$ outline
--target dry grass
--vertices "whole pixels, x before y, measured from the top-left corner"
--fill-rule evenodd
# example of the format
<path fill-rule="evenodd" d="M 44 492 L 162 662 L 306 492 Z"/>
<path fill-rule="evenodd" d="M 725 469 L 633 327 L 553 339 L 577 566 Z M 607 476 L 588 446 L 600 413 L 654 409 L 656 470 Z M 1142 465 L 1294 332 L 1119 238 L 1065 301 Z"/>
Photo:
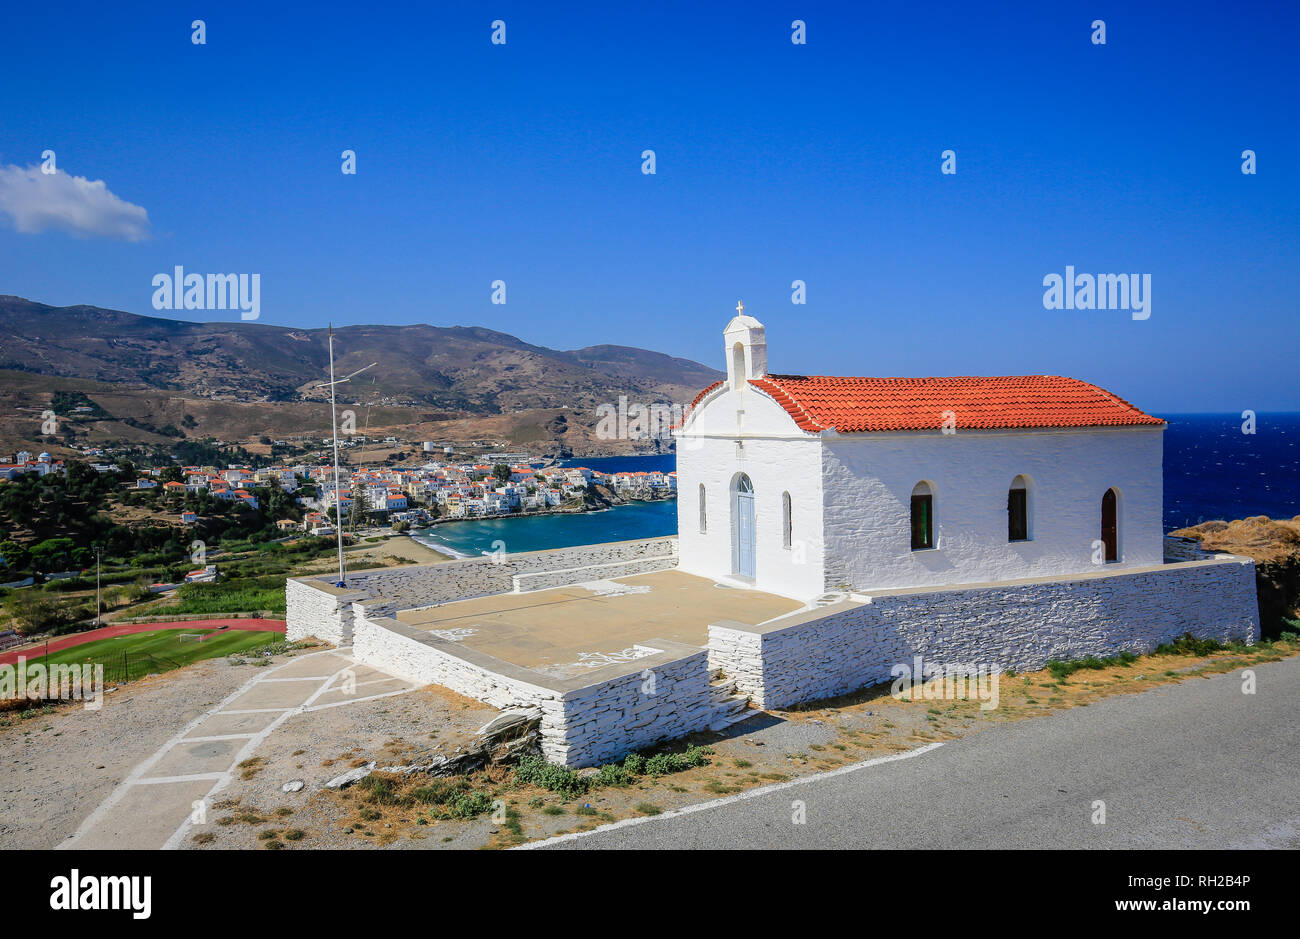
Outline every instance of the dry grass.
<path fill-rule="evenodd" d="M 1237 554 L 1250 557 L 1258 562 L 1280 561 L 1300 553 L 1300 515 L 1288 520 L 1273 520 L 1266 516 L 1255 516 L 1244 519 L 1229 521 L 1210 521 L 1172 532 L 1173 536 L 1197 538 L 1205 550 Z"/>

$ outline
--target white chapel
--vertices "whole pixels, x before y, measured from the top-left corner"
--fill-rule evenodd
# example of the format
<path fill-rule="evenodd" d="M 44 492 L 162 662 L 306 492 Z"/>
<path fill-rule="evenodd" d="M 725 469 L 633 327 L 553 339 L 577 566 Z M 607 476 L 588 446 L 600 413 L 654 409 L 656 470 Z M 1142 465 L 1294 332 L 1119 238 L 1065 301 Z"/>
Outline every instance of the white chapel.
<path fill-rule="evenodd" d="M 676 435 L 680 570 L 805 601 L 829 592 L 984 583 L 1162 564 L 1162 422 L 1094 384 L 1058 376 L 882 378 L 770 374 L 764 326 L 740 306 L 723 332 L 727 377 L 700 392 Z"/>

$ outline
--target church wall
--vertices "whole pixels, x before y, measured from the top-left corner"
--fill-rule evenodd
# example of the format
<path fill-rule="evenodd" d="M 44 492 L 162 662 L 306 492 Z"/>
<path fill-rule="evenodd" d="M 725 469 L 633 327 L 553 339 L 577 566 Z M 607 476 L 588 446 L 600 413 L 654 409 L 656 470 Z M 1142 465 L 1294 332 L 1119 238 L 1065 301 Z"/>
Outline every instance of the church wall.
<path fill-rule="evenodd" d="M 822 542 L 821 444 L 816 437 L 801 433 L 781 408 L 764 395 L 749 388 L 723 392 L 698 409 L 677 442 L 679 570 L 724 581 L 732 576 L 732 481 L 737 472 L 747 473 L 754 487 L 756 532 L 755 587 L 764 591 L 804 600 L 823 593 Z M 782 493 L 791 492 L 792 545 L 784 548 Z M 707 533 L 699 533 L 699 483 L 705 484 L 708 520 Z M 736 410 L 744 410 L 743 425 L 737 422 Z M 736 450 L 737 435 L 745 442 L 742 450 Z"/>
<path fill-rule="evenodd" d="M 967 583 L 1096 571 L 1094 542 L 1100 539 L 1101 498 L 1112 485 L 1120 490 L 1119 517 L 1121 559 L 1107 570 L 1162 563 L 1162 428 L 1080 429 L 1050 432 L 1000 432 L 960 431 L 954 433 L 898 433 L 843 436 L 827 435 L 822 478 L 826 546 L 825 589 L 869 589 Z M 935 549 L 916 551 L 910 549 L 910 498 L 915 485 L 927 480 L 934 492 Z M 1018 473 L 1030 476 L 1031 541 L 1010 543 L 1007 539 L 1007 492 Z"/>

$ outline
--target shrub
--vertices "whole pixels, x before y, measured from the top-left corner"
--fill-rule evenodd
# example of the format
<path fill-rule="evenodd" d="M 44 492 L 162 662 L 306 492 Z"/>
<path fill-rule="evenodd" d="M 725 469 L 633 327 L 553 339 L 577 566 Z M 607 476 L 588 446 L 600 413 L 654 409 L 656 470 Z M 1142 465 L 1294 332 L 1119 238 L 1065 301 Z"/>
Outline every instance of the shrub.
<path fill-rule="evenodd" d="M 629 774 L 638 775 L 643 774 L 645 767 L 645 760 L 644 756 L 638 753 L 630 753 L 624 758 L 623 767 Z"/>
<path fill-rule="evenodd" d="M 431 813 L 435 818 L 454 818 L 465 819 L 472 818 L 489 811 L 493 808 L 493 799 L 490 793 L 480 790 L 474 790 L 467 781 L 438 779 L 410 791 L 409 799 L 434 807 Z"/>
<path fill-rule="evenodd" d="M 652 756 L 646 761 L 645 772 L 650 775 L 657 776 L 673 773 L 685 768 L 680 755 L 671 753 L 660 753 Z"/>
<path fill-rule="evenodd" d="M 517 781 L 547 789 L 568 798 L 583 794 L 591 788 L 591 781 L 572 770 L 548 762 L 543 758 L 535 755 L 522 757 L 515 768 L 515 777 Z"/>
<path fill-rule="evenodd" d="M 709 762 L 707 757 L 714 752 L 711 748 L 690 745 L 684 753 L 661 753 L 651 756 L 645 763 L 645 771 L 648 775 L 657 776 L 678 772 L 687 769 L 705 765 Z"/>
<path fill-rule="evenodd" d="M 1160 655 L 1183 654 L 1201 656 L 1224 650 L 1228 647 L 1215 639 L 1198 639 L 1187 633 L 1173 642 L 1160 645 L 1155 649 L 1153 654 Z"/>
<path fill-rule="evenodd" d="M 709 764 L 708 756 L 713 754 L 714 750 L 710 747 L 704 746 L 689 745 L 682 758 L 686 764 L 691 767 L 697 767 Z"/>
<path fill-rule="evenodd" d="M 632 777 L 624 766 L 617 763 L 610 763 L 600 767 L 595 779 L 597 785 L 606 786 L 626 786 L 631 784 Z"/>
<path fill-rule="evenodd" d="M 472 818 L 485 813 L 493 809 L 494 801 L 490 793 L 480 790 L 458 792 L 454 794 L 444 807 L 445 812 L 452 817 L 465 819 Z"/>

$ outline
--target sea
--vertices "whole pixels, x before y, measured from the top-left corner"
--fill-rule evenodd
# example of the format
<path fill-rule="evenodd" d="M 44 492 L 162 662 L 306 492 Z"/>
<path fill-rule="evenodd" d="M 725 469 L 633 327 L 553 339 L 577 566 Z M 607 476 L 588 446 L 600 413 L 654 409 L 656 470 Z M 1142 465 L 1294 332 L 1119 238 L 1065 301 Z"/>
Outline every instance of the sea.
<path fill-rule="evenodd" d="M 1251 429 L 1240 414 L 1198 414 L 1160 415 L 1170 423 L 1164 437 L 1164 527 L 1168 531 L 1214 519 L 1231 519 L 1257 515 L 1288 519 L 1300 514 L 1300 413 L 1258 413 Z M 467 557 L 492 551 L 498 541 L 511 553 L 671 535 L 677 531 L 676 500 L 621 505 L 595 513 L 466 520 L 442 524 L 414 533 L 415 540 L 453 555 Z M 664 455 L 582 458 L 565 461 L 562 465 L 582 465 L 605 472 L 675 470 L 675 455 Z"/>

